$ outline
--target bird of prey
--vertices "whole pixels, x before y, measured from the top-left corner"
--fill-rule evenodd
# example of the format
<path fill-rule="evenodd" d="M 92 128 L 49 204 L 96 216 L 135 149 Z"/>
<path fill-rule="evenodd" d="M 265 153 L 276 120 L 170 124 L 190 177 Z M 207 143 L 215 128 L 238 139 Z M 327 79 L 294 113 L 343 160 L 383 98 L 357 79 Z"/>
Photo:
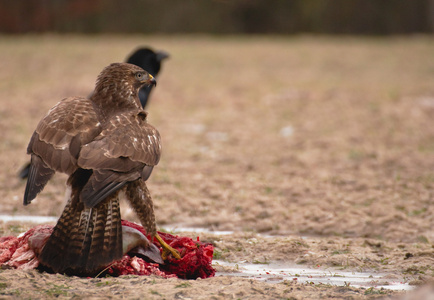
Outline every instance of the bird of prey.
<path fill-rule="evenodd" d="M 161 66 L 161 62 L 165 59 L 169 57 L 169 54 L 163 51 L 158 51 L 154 52 L 152 49 L 145 47 L 136 49 L 127 59 L 127 62 L 138 66 L 142 68 L 148 72 L 156 78 L 160 70 Z M 152 86 L 145 86 L 139 90 L 139 98 L 143 108 L 145 108 L 148 102 L 150 93 L 152 89 Z"/>
<path fill-rule="evenodd" d="M 152 49 L 145 47 L 141 47 L 134 51 L 127 59 L 127 63 L 133 64 L 138 66 L 145 70 L 149 73 L 155 78 L 156 78 L 161 68 L 161 64 L 163 60 L 169 57 L 169 54 L 163 51 L 158 51 L 154 52 Z M 139 91 L 139 96 L 140 102 L 143 108 L 145 108 L 149 100 L 149 96 L 153 86 L 151 85 L 144 85 Z M 30 164 L 26 164 L 20 171 L 18 175 L 21 179 L 27 178 L 29 171 Z"/>
<path fill-rule="evenodd" d="M 152 200 L 145 183 L 151 174 L 154 166 L 159 162 L 161 149 L 160 136 L 157 130 L 147 122 L 147 113 L 143 110 L 138 97 L 139 88 L 156 84 L 154 77 L 139 67 L 125 63 L 114 63 L 103 69 L 97 79 L 94 91 L 89 98 L 73 97 L 65 98 L 53 107 L 39 123 L 30 140 L 27 151 L 32 156 L 28 179 L 24 195 L 24 205 L 29 204 L 44 187 L 55 172 L 62 172 L 69 175 L 67 182 L 69 193 L 67 204 L 51 235 L 39 256 L 40 263 L 56 272 L 71 274 L 92 274 L 113 261 L 122 257 L 122 232 L 118 193 L 124 191 L 127 199 L 150 235 L 158 240 L 163 248 L 163 259 L 170 253 L 176 258 L 180 258 L 179 253 L 164 242 L 157 234 Z"/>

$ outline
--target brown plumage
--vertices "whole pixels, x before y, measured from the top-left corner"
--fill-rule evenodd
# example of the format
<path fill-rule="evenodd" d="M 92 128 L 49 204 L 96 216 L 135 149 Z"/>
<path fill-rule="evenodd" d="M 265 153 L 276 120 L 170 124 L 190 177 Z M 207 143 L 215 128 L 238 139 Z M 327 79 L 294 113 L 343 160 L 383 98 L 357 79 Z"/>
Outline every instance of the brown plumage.
<path fill-rule="evenodd" d="M 154 78 L 139 67 L 124 63 L 114 63 L 105 68 L 98 77 L 95 89 L 90 98 L 73 97 L 64 99 L 51 109 L 38 125 L 29 143 L 28 152 L 31 156 L 31 165 L 24 197 L 24 205 L 29 204 L 44 187 L 55 172 L 62 172 L 69 175 L 67 183 L 71 193 L 65 208 L 52 234 L 39 257 L 41 263 L 57 272 L 73 274 L 89 274 L 97 271 L 111 262 L 122 257 L 122 233 L 118 194 L 121 189 L 125 190 L 127 197 L 143 223 L 152 235 L 156 235 L 153 207 L 151 198 L 144 182 L 150 175 L 154 166 L 159 162 L 161 148 L 159 132 L 146 121 L 146 112 L 142 110 L 138 95 L 139 90 L 142 86 L 155 84 Z"/>

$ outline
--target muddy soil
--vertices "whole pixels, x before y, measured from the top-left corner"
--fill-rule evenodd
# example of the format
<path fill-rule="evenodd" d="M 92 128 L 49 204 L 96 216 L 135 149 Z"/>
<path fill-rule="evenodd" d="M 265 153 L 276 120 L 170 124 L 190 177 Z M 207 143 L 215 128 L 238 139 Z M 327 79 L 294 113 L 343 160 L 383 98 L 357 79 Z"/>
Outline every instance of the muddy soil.
<path fill-rule="evenodd" d="M 56 175 L 32 205 L 22 207 L 22 200 L 25 184 L 15 175 L 27 161 L 26 146 L 37 123 L 52 106 L 64 97 L 89 94 L 101 69 L 110 63 L 123 60 L 138 45 L 148 45 L 168 51 L 172 55 L 163 67 L 148 108 L 149 120 L 161 133 L 163 144 L 163 154 L 148 183 L 155 205 L 157 221 L 161 228 L 179 228 L 178 234 L 197 236 L 215 245 L 215 257 L 222 261 L 260 263 L 276 262 L 291 263 L 325 269 L 386 273 L 386 277 L 414 285 L 429 285 L 420 292 L 428 293 L 434 274 L 434 210 L 433 201 L 434 173 L 434 62 L 434 39 L 424 36 L 380 39 L 308 37 L 106 36 L 0 36 L 0 55 L 5 58 L 0 63 L 0 164 L 0 214 L 59 216 L 64 206 L 65 175 Z M 355 299 L 404 297 L 407 292 L 382 289 L 297 283 L 296 279 L 273 283 L 227 275 L 203 280 L 186 281 L 171 279 L 130 277 L 86 279 L 12 270 L 0 270 L 0 297 L 25 298 L 58 297 L 68 298 L 223 299 L 301 299 L 328 298 Z M 18 234 L 31 224 L 8 222 L 0 226 L 1 235 Z M 235 232 L 228 235 L 182 232 L 185 226 Z M 134 213 L 125 205 L 122 212 L 124 219 L 135 220 Z M 218 273 L 229 271 L 226 267 L 215 265 Z"/>

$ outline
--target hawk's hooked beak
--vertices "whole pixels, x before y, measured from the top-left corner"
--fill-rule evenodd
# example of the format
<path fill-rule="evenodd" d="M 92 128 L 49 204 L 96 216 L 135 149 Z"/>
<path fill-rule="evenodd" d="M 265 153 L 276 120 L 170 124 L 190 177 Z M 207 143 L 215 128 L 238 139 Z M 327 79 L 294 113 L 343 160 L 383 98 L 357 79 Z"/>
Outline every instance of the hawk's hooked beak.
<path fill-rule="evenodd" d="M 156 86 L 157 83 L 155 78 L 150 74 L 148 74 L 149 78 L 148 76 L 148 80 L 146 80 L 146 83 L 150 86 Z"/>

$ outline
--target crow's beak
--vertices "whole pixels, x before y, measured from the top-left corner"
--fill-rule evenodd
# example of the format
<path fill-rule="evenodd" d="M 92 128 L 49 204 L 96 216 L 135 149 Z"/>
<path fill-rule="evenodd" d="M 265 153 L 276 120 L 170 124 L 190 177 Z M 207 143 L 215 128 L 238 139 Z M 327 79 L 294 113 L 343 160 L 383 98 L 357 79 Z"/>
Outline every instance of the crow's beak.
<path fill-rule="evenodd" d="M 157 61 L 161 62 L 164 59 L 166 59 L 170 57 L 168 53 L 163 51 L 160 51 L 156 52 L 156 57 Z"/>

